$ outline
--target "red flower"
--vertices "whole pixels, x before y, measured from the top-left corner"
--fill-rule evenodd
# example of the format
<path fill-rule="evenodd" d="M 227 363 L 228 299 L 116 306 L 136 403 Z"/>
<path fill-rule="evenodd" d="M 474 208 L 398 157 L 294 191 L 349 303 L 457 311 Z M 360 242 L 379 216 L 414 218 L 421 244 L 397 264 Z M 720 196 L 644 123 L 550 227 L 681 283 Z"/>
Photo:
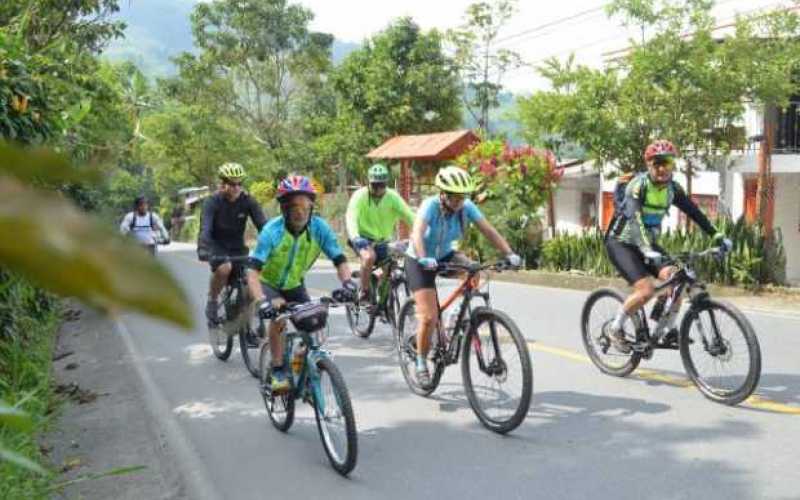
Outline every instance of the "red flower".
<path fill-rule="evenodd" d="M 494 177 L 497 172 L 497 167 L 490 160 L 486 160 L 482 162 L 479 168 L 481 174 L 487 177 Z"/>

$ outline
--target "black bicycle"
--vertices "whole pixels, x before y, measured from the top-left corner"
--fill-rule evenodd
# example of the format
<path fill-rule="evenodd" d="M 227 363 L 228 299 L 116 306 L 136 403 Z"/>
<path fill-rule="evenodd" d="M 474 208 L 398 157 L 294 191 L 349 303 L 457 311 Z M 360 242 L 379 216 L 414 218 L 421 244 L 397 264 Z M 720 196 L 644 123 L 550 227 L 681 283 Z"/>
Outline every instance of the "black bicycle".
<path fill-rule="evenodd" d="M 346 307 L 348 323 L 353 334 L 362 338 L 367 338 L 372 334 L 377 319 L 389 324 L 394 330 L 397 325 L 397 319 L 401 304 L 409 295 L 408 288 L 401 262 L 408 244 L 408 240 L 402 240 L 389 243 L 389 254 L 387 258 L 375 264 L 370 280 L 369 296 L 367 301 L 358 301 Z M 360 271 L 355 271 L 352 276 L 357 279 L 360 277 Z"/>
<path fill-rule="evenodd" d="M 700 258 L 709 257 L 721 258 L 725 254 L 717 247 L 698 253 L 682 253 L 676 256 L 675 263 L 678 269 L 671 278 L 655 288 L 659 292 L 672 287 L 671 291 L 657 299 L 649 315 L 654 324 L 651 330 L 643 307 L 633 317 L 633 331 L 624 331 L 631 352 L 625 354 L 612 347 L 609 330 L 614 317 L 624 301 L 624 296 L 617 290 L 605 288 L 596 290 L 589 295 L 583 308 L 581 321 L 583 342 L 592 361 L 602 372 L 619 377 L 627 376 L 636 369 L 642 359 L 650 359 L 656 349 L 679 350 L 684 367 L 690 379 L 707 398 L 728 405 L 736 405 L 750 396 L 758 385 L 761 371 L 761 357 L 759 343 L 751 323 L 737 308 L 728 302 L 712 299 L 704 284 L 699 281 L 692 265 Z M 680 308 L 678 299 L 683 293 L 689 297 L 689 305 L 677 331 L 668 332 L 668 325 L 674 324 Z"/>
<path fill-rule="evenodd" d="M 260 344 L 259 330 L 254 328 L 253 321 L 254 316 L 251 311 L 251 301 L 249 296 L 245 264 L 248 260 L 249 256 L 215 256 L 210 259 L 213 263 L 220 263 L 231 262 L 232 270 L 227 283 L 220 295 L 218 314 L 219 322 L 215 324 L 209 322 L 208 326 L 210 343 L 215 356 L 222 361 L 226 361 L 232 352 L 233 342 L 233 337 L 238 335 L 241 354 L 246 367 L 253 376 L 257 378 L 259 374 L 257 355 Z"/>
<path fill-rule="evenodd" d="M 289 304 L 269 316 L 277 321 L 289 319 L 296 331 L 284 333 L 283 367 L 291 367 L 289 392 L 273 393 L 271 389 L 271 373 L 272 359 L 269 341 L 263 344 L 260 355 L 261 391 L 269 418 L 275 427 L 283 432 L 287 432 L 294 421 L 295 400 L 299 399 L 311 405 L 314 409 L 319 434 L 330 463 L 337 472 L 345 476 L 355 467 L 357 454 L 357 433 L 355 419 L 349 394 L 345 381 L 329 353 L 322 348 L 326 339 L 328 309 L 346 300 L 334 293 L 334 298 L 323 297 L 318 300 L 301 304 Z M 260 327 L 263 332 L 266 327 L 262 318 Z"/>
<path fill-rule="evenodd" d="M 489 269 L 498 272 L 509 269 L 504 261 L 490 265 L 472 264 L 441 264 L 437 272 L 446 276 L 461 273 L 466 274 L 459 286 L 439 305 L 440 315 L 458 299 L 462 300 L 457 312 L 453 311 L 444 325 L 439 320 L 436 332 L 432 335 L 429 356 L 434 366 L 429 385 L 422 386 L 416 378 L 415 367 L 417 352 L 417 329 L 416 307 L 413 298 L 406 301 L 400 312 L 397 343 L 399 363 L 404 377 L 410 389 L 418 395 L 427 396 L 435 391 L 446 367 L 459 361 L 461 355 L 461 369 L 464 386 L 471 407 L 482 424 L 494 432 L 504 434 L 518 427 L 528 413 L 531 401 L 533 380 L 531 361 L 526 341 L 512 319 L 504 313 L 491 307 L 489 290 L 480 290 L 480 273 Z M 471 301 L 476 298 L 483 299 L 484 305 L 473 308 Z"/>

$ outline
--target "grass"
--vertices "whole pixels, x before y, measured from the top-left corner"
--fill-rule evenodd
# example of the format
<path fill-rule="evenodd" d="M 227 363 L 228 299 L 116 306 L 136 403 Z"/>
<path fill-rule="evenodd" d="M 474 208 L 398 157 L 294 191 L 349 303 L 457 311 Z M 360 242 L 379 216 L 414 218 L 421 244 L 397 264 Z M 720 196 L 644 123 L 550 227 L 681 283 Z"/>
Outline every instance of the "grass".
<path fill-rule="evenodd" d="M 48 465 L 39 448 L 38 438 L 50 421 L 54 408 L 54 399 L 51 385 L 52 373 L 52 358 L 55 341 L 55 332 L 58 325 L 58 306 L 54 301 L 20 280 L 1 273 L 0 298 L 3 302 L 4 323 L 0 332 L 0 398 L 10 405 L 15 406 L 32 417 L 34 425 L 29 429 L 17 429 L 0 425 L 0 443 L 7 449 L 40 464 Z M 50 483 L 55 477 L 53 473 L 41 475 L 5 461 L 0 461 L 0 498 L 47 498 Z"/>

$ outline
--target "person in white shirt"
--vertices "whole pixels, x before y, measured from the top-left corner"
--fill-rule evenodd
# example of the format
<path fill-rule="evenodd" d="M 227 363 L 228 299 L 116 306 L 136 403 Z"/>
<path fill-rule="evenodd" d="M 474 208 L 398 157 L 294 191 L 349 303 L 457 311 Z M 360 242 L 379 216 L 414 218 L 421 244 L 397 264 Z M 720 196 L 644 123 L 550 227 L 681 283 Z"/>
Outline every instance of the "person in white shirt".
<path fill-rule="evenodd" d="M 120 230 L 121 234 L 126 235 L 131 234 L 137 242 L 149 250 L 151 254 L 155 254 L 157 244 L 169 244 L 170 238 L 161 218 L 156 214 L 149 210 L 149 204 L 147 198 L 143 196 L 138 196 L 134 202 L 134 210 L 126 214 L 120 225 Z"/>

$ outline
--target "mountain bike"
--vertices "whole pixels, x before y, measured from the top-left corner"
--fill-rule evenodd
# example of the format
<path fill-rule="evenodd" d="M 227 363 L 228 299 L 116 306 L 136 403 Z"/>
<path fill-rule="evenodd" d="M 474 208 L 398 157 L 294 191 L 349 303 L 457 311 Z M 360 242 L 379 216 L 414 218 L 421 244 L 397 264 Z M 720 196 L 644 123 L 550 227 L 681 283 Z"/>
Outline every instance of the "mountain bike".
<path fill-rule="evenodd" d="M 331 465 L 339 474 L 348 475 L 356 465 L 357 449 L 357 430 L 351 401 L 344 379 L 333 361 L 330 353 L 322 348 L 326 339 L 328 309 L 348 300 L 335 291 L 332 298 L 324 297 L 304 304 L 288 304 L 271 316 L 276 321 L 288 319 L 296 331 L 283 332 L 284 358 L 283 365 L 287 371 L 291 365 L 289 392 L 273 394 L 271 387 L 271 375 L 272 357 L 268 338 L 262 346 L 260 356 L 260 388 L 269 418 L 274 426 L 282 432 L 287 432 L 293 423 L 296 400 L 301 400 L 313 406 L 320 438 Z M 265 331 L 265 319 L 261 319 L 261 332 Z"/>
<path fill-rule="evenodd" d="M 498 272 L 509 269 L 505 262 L 486 265 L 478 264 L 440 264 L 436 273 L 446 276 L 461 273 L 466 275 L 456 289 L 439 306 L 440 321 L 432 335 L 429 357 L 433 364 L 430 384 L 423 387 L 416 378 L 415 367 L 417 353 L 416 342 L 418 328 L 414 298 L 405 301 L 399 316 L 397 349 L 400 367 L 408 386 L 416 394 L 426 397 L 436 390 L 446 367 L 458 362 L 460 355 L 463 385 L 471 407 L 482 424 L 492 431 L 503 434 L 511 431 L 522 423 L 530 407 L 533 381 L 531 361 L 526 341 L 513 320 L 504 313 L 491 307 L 489 289 L 481 290 L 481 272 L 490 270 Z M 451 311 L 445 326 L 441 320 L 442 312 L 452 306 L 459 298 L 463 299 L 457 311 Z M 484 304 L 473 308 L 472 299 L 481 299 Z"/>
<path fill-rule="evenodd" d="M 387 258 L 375 265 L 370 280 L 369 297 L 367 301 L 357 301 L 347 306 L 346 310 L 348 323 L 353 334 L 362 338 L 367 338 L 372 334 L 377 319 L 389 324 L 394 330 L 397 325 L 397 318 L 402 302 L 409 294 L 401 262 L 408 244 L 408 240 L 402 240 L 389 243 L 389 254 Z M 357 280 L 360 276 L 360 271 L 353 271 L 353 277 Z"/>
<path fill-rule="evenodd" d="M 238 335 L 241 354 L 246 367 L 253 377 L 259 377 L 259 371 L 257 356 L 260 345 L 260 340 L 257 329 L 253 327 L 250 311 L 250 303 L 245 264 L 248 260 L 249 256 L 215 256 L 210 258 L 210 262 L 217 263 L 231 262 L 232 270 L 227 283 L 220 294 L 218 314 L 219 322 L 215 324 L 208 322 L 209 340 L 215 356 L 222 361 L 226 361 L 232 352 L 233 342 L 233 337 Z"/>
<path fill-rule="evenodd" d="M 761 371 L 761 356 L 759 343 L 751 323 L 737 308 L 728 302 L 712 299 L 705 285 L 698 280 L 693 264 L 703 257 L 721 258 L 725 254 L 717 246 L 701 252 L 678 254 L 674 262 L 678 269 L 669 279 L 656 287 L 657 292 L 672 288 L 656 301 L 649 314 L 653 324 L 652 330 L 643 306 L 632 318 L 633 331 L 624 331 L 632 351 L 626 355 L 617 351 L 611 344 L 609 329 L 625 298 L 618 290 L 604 288 L 596 290 L 589 295 L 583 308 L 581 322 L 583 342 L 591 360 L 602 372 L 623 378 L 635 370 L 642 359 L 649 360 L 657 349 L 679 350 L 685 371 L 704 396 L 713 401 L 729 405 L 738 404 L 750 396 L 757 386 Z M 668 325 L 675 323 L 680 307 L 678 298 L 685 294 L 689 299 L 688 309 L 684 314 L 678 330 L 669 335 Z M 738 367 L 742 373 L 736 375 L 727 372 Z"/>

